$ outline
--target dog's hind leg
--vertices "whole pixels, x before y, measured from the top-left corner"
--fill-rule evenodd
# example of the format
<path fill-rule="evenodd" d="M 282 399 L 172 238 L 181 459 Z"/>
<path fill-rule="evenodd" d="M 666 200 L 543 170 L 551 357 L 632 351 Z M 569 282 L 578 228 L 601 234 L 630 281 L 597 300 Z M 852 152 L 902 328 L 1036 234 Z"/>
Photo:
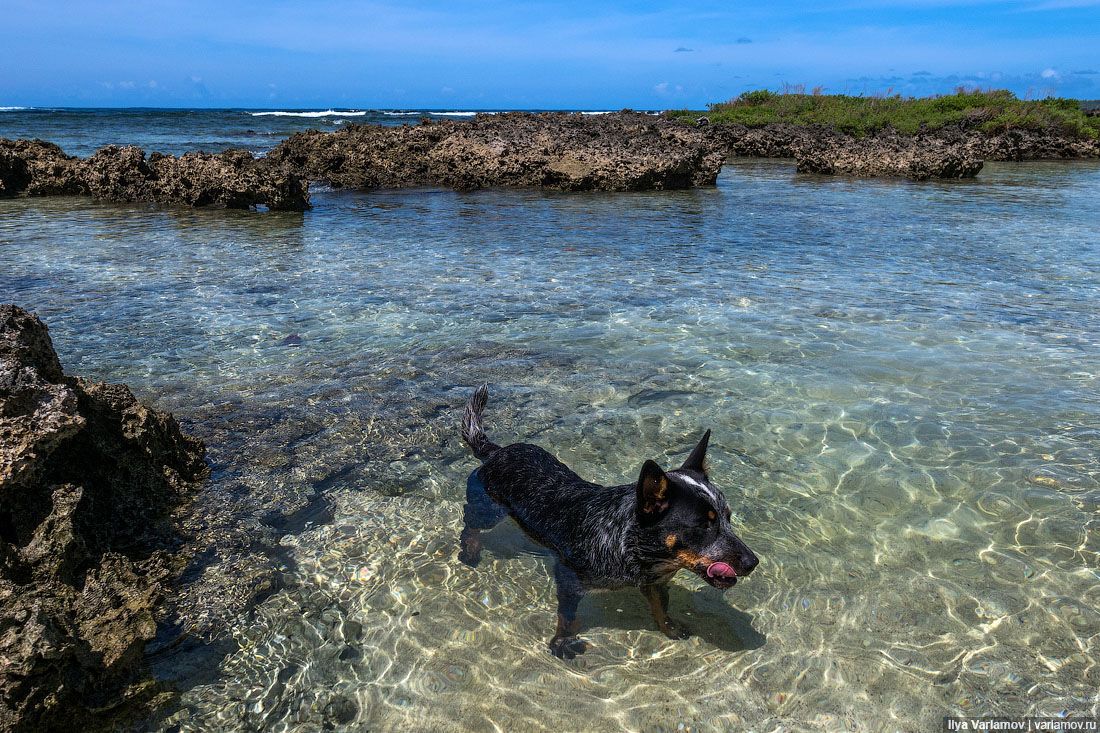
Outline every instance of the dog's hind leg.
<path fill-rule="evenodd" d="M 585 594 L 585 590 L 575 572 L 558 561 L 555 566 L 554 572 L 558 602 L 556 631 L 549 643 L 550 652 L 555 656 L 564 659 L 571 659 L 587 650 L 587 642 L 577 637 L 581 625 L 577 617 L 577 609 L 580 601 Z"/>
<path fill-rule="evenodd" d="M 469 477 L 467 483 L 466 502 L 463 509 L 464 525 L 460 535 L 459 560 L 472 567 L 476 567 L 480 561 L 482 545 L 480 535 L 481 531 L 492 529 L 508 515 L 506 509 L 495 502 L 488 494 L 476 470 Z"/>
<path fill-rule="evenodd" d="M 640 590 L 647 600 L 649 604 L 650 611 L 661 632 L 671 639 L 684 639 L 690 637 L 690 631 L 682 624 L 674 621 L 668 616 L 669 595 L 667 583 L 641 585 Z"/>

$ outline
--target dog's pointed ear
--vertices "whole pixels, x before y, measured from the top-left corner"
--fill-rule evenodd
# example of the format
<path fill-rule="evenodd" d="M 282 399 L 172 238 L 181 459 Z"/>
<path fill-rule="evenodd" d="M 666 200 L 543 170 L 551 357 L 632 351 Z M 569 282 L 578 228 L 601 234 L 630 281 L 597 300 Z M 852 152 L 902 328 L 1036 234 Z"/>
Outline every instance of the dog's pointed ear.
<path fill-rule="evenodd" d="M 655 461 L 647 460 L 642 467 L 637 486 L 637 505 L 640 512 L 647 515 L 655 516 L 667 510 L 669 505 L 669 481 L 665 473 Z"/>
<path fill-rule="evenodd" d="M 707 474 L 706 463 L 706 454 L 711 433 L 709 428 L 704 434 L 699 442 L 687 458 L 681 468 L 685 470 L 697 471 L 705 476 Z"/>

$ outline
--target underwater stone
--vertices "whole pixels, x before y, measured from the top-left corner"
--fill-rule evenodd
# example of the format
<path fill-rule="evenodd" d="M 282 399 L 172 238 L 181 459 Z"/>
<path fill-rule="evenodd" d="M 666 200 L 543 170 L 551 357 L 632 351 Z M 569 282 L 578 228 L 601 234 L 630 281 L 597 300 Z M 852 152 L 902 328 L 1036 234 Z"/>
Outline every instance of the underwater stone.
<path fill-rule="evenodd" d="M 325 721 L 327 729 L 336 725 L 345 725 L 353 721 L 358 713 L 358 707 L 355 702 L 346 697 L 340 696 L 334 698 L 328 702 L 323 711 Z"/>

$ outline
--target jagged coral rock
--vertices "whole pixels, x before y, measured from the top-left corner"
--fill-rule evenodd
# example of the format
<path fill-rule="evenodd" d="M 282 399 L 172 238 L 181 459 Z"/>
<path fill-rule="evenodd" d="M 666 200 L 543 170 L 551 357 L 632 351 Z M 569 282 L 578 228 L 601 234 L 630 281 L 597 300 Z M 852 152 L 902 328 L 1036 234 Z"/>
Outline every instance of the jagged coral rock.
<path fill-rule="evenodd" d="M 0 140 L 0 196 L 88 195 L 103 200 L 128 202 L 146 201 L 172 205 L 207 206 L 243 209 L 262 205 L 274 210 L 302 211 L 309 208 L 308 186 L 297 176 L 254 157 L 246 151 L 231 150 L 216 154 L 196 152 L 176 157 L 154 153 L 147 158 L 143 150 L 132 146 L 106 146 L 85 160 L 68 156 L 56 145 L 38 140 Z"/>
<path fill-rule="evenodd" d="M 452 121 L 393 127 L 358 125 L 331 134 L 313 131 L 293 135 L 270 152 L 268 160 L 306 178 L 327 181 L 336 186 L 365 189 L 423 186 L 446 186 L 461 189 L 489 187 L 531 187 L 573 191 L 590 190 L 622 191 L 676 189 L 714 185 L 724 156 L 701 132 L 653 115 L 623 112 L 603 115 L 585 115 L 569 113 L 515 113 L 479 115 L 469 121 Z"/>
<path fill-rule="evenodd" d="M 0 305 L 0 730 L 30 731 L 90 725 L 92 711 L 114 705 L 140 677 L 143 645 L 155 635 L 158 608 L 181 564 L 171 553 L 181 544 L 169 515 L 186 500 L 206 473 L 203 444 L 183 434 L 172 416 L 141 404 L 125 386 L 97 383 L 64 375 L 45 325 L 36 317 L 14 305 Z"/>
<path fill-rule="evenodd" d="M 937 140 L 893 135 L 881 135 L 867 138 L 832 138 L 813 145 L 803 145 L 794 151 L 799 172 L 860 176 L 905 177 L 917 180 L 963 178 L 972 178 L 983 168 L 983 160 L 964 145 Z"/>

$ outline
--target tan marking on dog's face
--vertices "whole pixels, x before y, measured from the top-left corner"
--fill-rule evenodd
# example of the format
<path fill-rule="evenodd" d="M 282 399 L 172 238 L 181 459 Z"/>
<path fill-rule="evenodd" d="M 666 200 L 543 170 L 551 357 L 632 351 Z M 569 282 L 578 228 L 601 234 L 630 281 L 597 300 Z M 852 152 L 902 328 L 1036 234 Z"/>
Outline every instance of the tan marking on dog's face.
<path fill-rule="evenodd" d="M 676 545 L 677 539 L 676 534 L 668 534 L 665 538 L 664 542 L 667 548 L 672 549 Z"/>
<path fill-rule="evenodd" d="M 717 515 L 717 514 L 712 510 L 707 513 L 708 519 L 712 521 L 716 519 Z"/>
<path fill-rule="evenodd" d="M 714 561 L 707 557 L 687 549 L 682 549 L 676 553 L 675 557 L 684 569 L 694 569 L 703 566 L 710 566 Z"/>

